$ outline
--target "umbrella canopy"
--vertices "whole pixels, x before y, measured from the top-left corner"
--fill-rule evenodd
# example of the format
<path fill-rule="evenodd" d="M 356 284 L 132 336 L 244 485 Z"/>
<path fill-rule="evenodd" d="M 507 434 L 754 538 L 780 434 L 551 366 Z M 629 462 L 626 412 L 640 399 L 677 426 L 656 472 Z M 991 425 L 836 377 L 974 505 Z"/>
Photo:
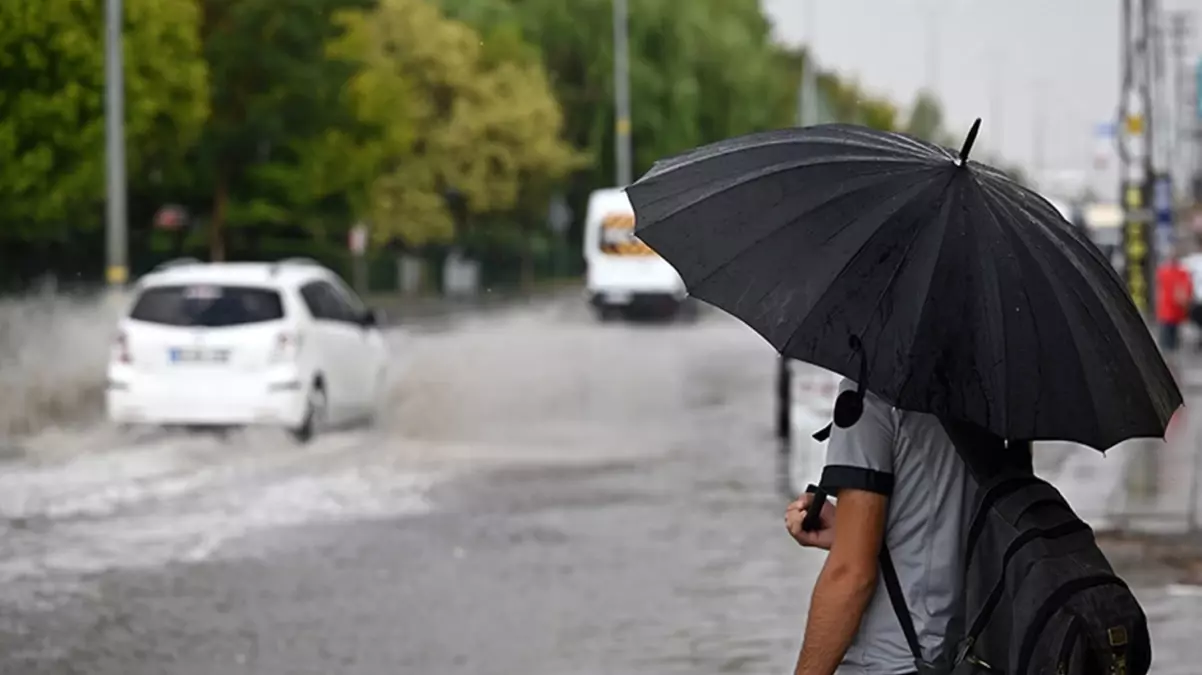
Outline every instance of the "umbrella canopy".
<path fill-rule="evenodd" d="M 847 376 L 897 406 L 979 426 L 1007 440 L 1071 440 L 1103 450 L 1132 437 L 1160 437 L 1183 398 L 1121 279 L 1098 249 L 1047 201 L 994 168 L 966 159 L 979 126 L 975 125 L 960 153 L 901 134 L 848 125 L 824 125 L 740 136 L 661 161 L 627 190 L 636 214 L 636 235 L 676 267 L 692 295 L 740 318 L 783 354 Z"/>

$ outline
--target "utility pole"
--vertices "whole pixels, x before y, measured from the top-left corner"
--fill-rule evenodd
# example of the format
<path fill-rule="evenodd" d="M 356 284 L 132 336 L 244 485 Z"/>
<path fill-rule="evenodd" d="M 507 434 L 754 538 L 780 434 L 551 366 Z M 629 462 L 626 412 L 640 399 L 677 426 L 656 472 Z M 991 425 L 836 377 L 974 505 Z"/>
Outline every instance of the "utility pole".
<path fill-rule="evenodd" d="M 111 289 L 123 287 L 128 278 L 127 201 L 124 118 L 124 88 L 122 42 L 123 0 L 106 0 L 105 29 L 105 101 L 107 213 L 106 224 L 106 280 Z"/>
<path fill-rule="evenodd" d="M 1166 39 L 1168 26 L 1159 0 L 1145 0 L 1145 20 L 1149 54 L 1147 65 L 1149 69 L 1147 94 L 1149 108 L 1147 169 L 1149 178 L 1147 193 L 1154 226 L 1154 250 L 1157 261 L 1167 255 L 1176 241 L 1172 179 L 1175 154 L 1173 148 L 1175 138 L 1171 113 L 1175 107 L 1167 81 L 1166 52 L 1169 45 Z"/>
<path fill-rule="evenodd" d="M 1149 200 L 1151 196 L 1153 135 L 1152 130 L 1151 62 L 1149 20 L 1152 14 L 1150 0 L 1121 0 L 1121 88 L 1119 98 L 1117 148 L 1120 164 L 1120 199 L 1124 212 L 1123 235 L 1123 278 L 1137 308 L 1147 316 L 1152 306 L 1152 287 L 1155 265 Z"/>
<path fill-rule="evenodd" d="M 1047 120 L 1045 107 L 1047 87 L 1046 81 L 1039 79 L 1033 83 L 1034 91 L 1032 117 L 1032 161 L 1035 184 L 1041 184 L 1046 178 L 1046 128 Z"/>
<path fill-rule="evenodd" d="M 926 7 L 927 17 L 925 54 L 926 64 L 926 70 L 925 77 L 927 81 L 927 87 L 931 95 L 937 97 L 940 89 L 939 20 L 939 9 L 941 5 L 937 0 L 931 0 Z"/>
<path fill-rule="evenodd" d="M 816 37 L 816 6 L 817 0 L 801 0 L 804 5 L 804 32 L 805 58 L 799 95 L 797 118 L 797 126 L 807 126 L 817 124 L 819 116 L 817 76 Z"/>
<path fill-rule="evenodd" d="M 633 182 L 631 130 L 628 29 L 628 9 L 627 0 L 613 0 L 613 25 L 615 120 L 615 182 L 618 187 L 626 187 Z"/>
<path fill-rule="evenodd" d="M 1171 107 L 1173 112 L 1172 119 L 1173 153 L 1172 162 L 1175 169 L 1173 173 L 1175 185 L 1188 189 L 1193 175 L 1194 161 L 1195 100 L 1191 94 L 1192 65 L 1188 59 L 1187 46 L 1191 35 L 1190 14 L 1185 11 L 1177 11 L 1170 16 L 1171 62 L 1174 85 L 1174 103 Z"/>
<path fill-rule="evenodd" d="M 992 144 L 1000 158 L 1004 150 L 1004 127 L 1003 70 L 1002 61 L 1003 57 L 1000 50 L 992 49 L 986 53 L 985 57 L 990 71 L 988 99 L 988 109 L 990 117 L 989 125 Z"/>

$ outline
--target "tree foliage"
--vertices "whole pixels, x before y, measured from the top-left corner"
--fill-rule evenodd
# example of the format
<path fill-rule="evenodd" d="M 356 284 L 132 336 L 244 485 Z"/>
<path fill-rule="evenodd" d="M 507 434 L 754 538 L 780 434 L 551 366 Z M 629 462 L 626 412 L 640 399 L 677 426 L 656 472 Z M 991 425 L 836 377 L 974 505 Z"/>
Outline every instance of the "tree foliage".
<path fill-rule="evenodd" d="M 367 208 L 376 241 L 399 240 L 409 246 L 450 241 L 455 233 L 454 215 L 448 207 L 448 194 L 460 195 L 468 215 L 510 211 L 519 205 L 525 183 L 555 182 L 578 164 L 579 157 L 560 137 L 564 118 L 541 65 L 520 36 L 497 26 L 487 41 L 468 24 L 445 17 L 439 8 L 422 0 L 382 0 L 375 12 L 345 16 L 346 39 L 334 49 L 340 54 L 357 55 L 365 67 L 364 76 L 408 92 L 403 108 L 391 110 L 392 124 L 381 121 L 393 140 L 372 157 L 381 170 L 371 185 Z M 359 110 L 384 110 L 372 99 L 380 93 L 378 87 L 365 87 L 355 93 Z"/>
<path fill-rule="evenodd" d="M 340 142 L 339 134 L 355 131 L 358 125 L 342 93 L 343 85 L 355 74 L 355 65 L 330 55 L 327 46 L 341 34 L 334 16 L 346 10 L 368 8 L 369 0 L 197 0 L 202 7 L 204 52 L 212 82 L 211 112 L 197 156 L 203 183 L 211 189 L 210 252 L 215 260 L 225 257 L 225 226 L 292 226 L 320 219 L 321 188 L 337 187 L 338 182 L 309 161 L 311 150 L 326 151 Z"/>
<path fill-rule="evenodd" d="M 941 104 L 930 92 L 923 90 L 918 95 L 910 110 L 904 131 L 921 139 L 933 142 L 939 142 L 943 140 L 945 135 L 943 110 Z"/>
<path fill-rule="evenodd" d="M 795 92 L 782 85 L 786 68 L 781 51 L 770 42 L 770 27 L 755 0 L 694 0 L 685 4 L 671 0 L 631 0 L 629 18 L 633 147 L 636 173 L 646 170 L 656 159 L 708 141 L 743 133 L 786 125 L 792 122 Z M 580 180 L 593 187 L 611 183 L 614 171 L 611 149 L 614 141 L 612 0 L 579 0 L 569 3 L 553 0 L 442 0 L 450 13 L 480 27 L 519 26 L 528 41 L 538 46 L 567 115 L 566 137 L 594 160 Z"/>
<path fill-rule="evenodd" d="M 0 3 L 0 184 L 0 239 L 35 241 L 60 240 L 81 229 L 98 228 L 105 189 L 104 63 L 105 59 L 103 3 L 92 0 L 8 0 Z M 126 0 L 123 45 L 126 92 L 125 126 L 128 175 L 132 185 L 155 181 L 191 148 L 208 113 L 208 80 L 198 32 L 200 15 L 193 0 Z"/>
<path fill-rule="evenodd" d="M 534 258 L 553 248 L 543 226 L 549 196 L 564 190 L 578 213 L 588 191 L 613 184 L 615 132 L 611 0 L 124 0 L 127 157 L 132 247 L 169 239 L 173 248 L 212 256 L 256 254 L 267 243 L 341 251 L 347 229 L 360 220 L 370 224 L 374 242 L 418 249 L 439 244 L 464 245 L 490 259 L 518 256 L 528 277 Z M 28 253 L 91 261 L 100 233 L 105 192 L 103 3 L 99 0 L 5 0 L 0 3 L 0 242 L 0 269 L 37 270 Z M 794 125 L 806 53 L 774 43 L 760 0 L 629 0 L 630 75 L 635 176 L 661 157 L 734 135 Z M 816 77 L 824 118 L 888 129 L 900 128 L 932 140 L 950 142 L 937 99 L 924 93 L 907 114 L 832 71 Z M 173 236 L 149 229 L 154 210 L 167 203 L 183 205 L 192 216 L 192 229 Z"/>

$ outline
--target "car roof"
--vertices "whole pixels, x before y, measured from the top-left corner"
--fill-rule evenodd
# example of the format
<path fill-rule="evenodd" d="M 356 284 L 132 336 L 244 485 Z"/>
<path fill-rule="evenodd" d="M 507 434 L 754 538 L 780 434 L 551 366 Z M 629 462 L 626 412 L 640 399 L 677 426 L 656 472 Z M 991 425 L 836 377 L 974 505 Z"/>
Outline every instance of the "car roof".
<path fill-rule="evenodd" d="M 142 287 L 181 284 L 201 283 L 280 287 L 297 285 L 314 279 L 327 277 L 332 274 L 328 269 L 312 261 L 289 260 L 277 262 L 232 262 L 208 263 L 186 260 L 167 262 L 141 278 L 137 285 Z"/>

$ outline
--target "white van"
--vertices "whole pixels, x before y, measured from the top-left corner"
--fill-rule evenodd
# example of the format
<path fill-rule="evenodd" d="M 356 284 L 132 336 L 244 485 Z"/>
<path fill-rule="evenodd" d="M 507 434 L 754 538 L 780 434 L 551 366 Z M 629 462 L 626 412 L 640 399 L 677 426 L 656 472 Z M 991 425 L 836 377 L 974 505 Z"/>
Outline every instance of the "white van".
<path fill-rule="evenodd" d="M 626 193 L 621 188 L 608 188 L 593 191 L 588 202 L 583 243 L 586 266 L 586 297 L 602 320 L 621 314 L 626 315 L 637 310 L 659 311 L 665 314 L 675 314 L 685 306 L 687 294 L 683 280 L 670 264 L 634 236 L 634 212 Z"/>

